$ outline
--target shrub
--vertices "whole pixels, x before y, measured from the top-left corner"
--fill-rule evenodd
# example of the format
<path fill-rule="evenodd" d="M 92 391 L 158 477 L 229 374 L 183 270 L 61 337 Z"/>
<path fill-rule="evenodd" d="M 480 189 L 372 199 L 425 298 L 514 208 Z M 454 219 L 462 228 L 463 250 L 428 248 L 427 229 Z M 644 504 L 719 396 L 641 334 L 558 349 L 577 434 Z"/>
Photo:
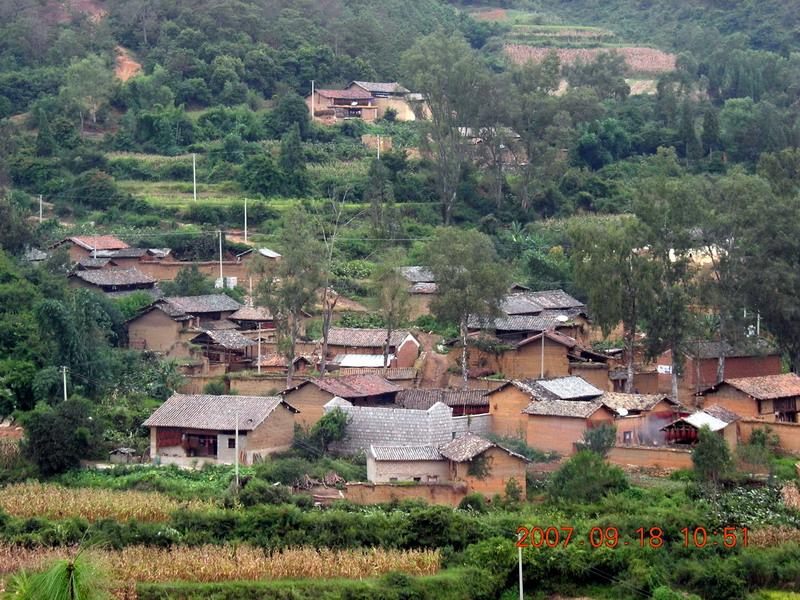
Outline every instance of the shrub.
<path fill-rule="evenodd" d="M 479 493 L 471 493 L 464 497 L 459 504 L 459 509 L 468 510 L 479 513 L 485 513 L 487 509 L 487 505 L 485 497 Z"/>
<path fill-rule="evenodd" d="M 598 426 L 585 431 L 583 439 L 577 443 L 578 449 L 594 452 L 603 457 L 607 456 L 610 450 L 616 444 L 616 435 L 617 429 L 614 424 L 603 423 Z"/>
<path fill-rule="evenodd" d="M 597 501 L 605 495 L 622 491 L 629 486 L 623 470 L 618 467 L 607 464 L 599 454 L 584 450 L 569 459 L 559 470 L 555 472 L 551 481 L 549 490 L 550 496 L 557 499 L 587 501 Z"/>
<path fill-rule="evenodd" d="M 203 388 L 203 394 L 212 395 L 224 395 L 226 392 L 224 379 L 220 378 L 207 382 Z"/>
<path fill-rule="evenodd" d="M 716 486 L 722 477 L 730 471 L 732 463 L 729 447 L 723 437 L 711 431 L 706 425 L 699 429 L 698 442 L 692 453 L 692 461 L 696 472 L 700 478 Z"/>
<path fill-rule="evenodd" d="M 258 504 L 280 504 L 288 502 L 291 496 L 291 488 L 285 485 L 278 485 L 267 482 L 263 480 L 254 478 L 248 481 L 239 495 L 239 499 L 244 506 L 252 506 Z"/>

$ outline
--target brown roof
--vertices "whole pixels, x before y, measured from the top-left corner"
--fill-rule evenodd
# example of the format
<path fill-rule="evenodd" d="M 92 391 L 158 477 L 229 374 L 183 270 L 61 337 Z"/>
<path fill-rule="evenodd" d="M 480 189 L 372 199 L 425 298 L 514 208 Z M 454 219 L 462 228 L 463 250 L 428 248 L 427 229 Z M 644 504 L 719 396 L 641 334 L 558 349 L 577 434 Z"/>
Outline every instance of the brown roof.
<path fill-rule="evenodd" d="M 603 402 L 597 401 L 561 400 L 541 400 L 533 402 L 521 412 L 529 415 L 548 416 L 570 417 L 579 418 L 588 418 L 603 406 Z"/>
<path fill-rule="evenodd" d="M 390 380 L 402 380 L 415 379 L 418 372 L 417 368 L 413 367 L 389 367 L 386 371 L 385 379 Z M 345 375 L 366 374 L 375 374 L 384 377 L 382 368 L 358 367 L 342 367 L 336 372 L 341 376 Z"/>
<path fill-rule="evenodd" d="M 741 378 L 725 379 L 723 383 L 726 383 L 756 399 L 761 400 L 800 396 L 800 377 L 793 373 L 788 373 L 784 374 Z"/>
<path fill-rule="evenodd" d="M 212 343 L 223 347 L 227 349 L 236 350 L 242 350 L 245 348 L 256 345 L 256 342 L 244 336 L 236 330 L 207 330 L 191 340 L 194 342 L 200 338 L 205 337 L 209 338 Z"/>
<path fill-rule="evenodd" d="M 173 394 L 142 425 L 146 427 L 175 427 L 210 430 L 235 430 L 238 415 L 239 430 L 246 431 L 254 429 L 260 424 L 281 404 L 295 413 L 299 411 L 287 403 L 279 396 L 260 397 L 254 396 L 212 395 L 195 395 Z"/>
<path fill-rule="evenodd" d="M 245 305 L 240 308 L 228 317 L 233 320 L 252 321 L 272 321 L 272 316 L 269 310 L 264 307 L 249 306 Z"/>
<path fill-rule="evenodd" d="M 555 331 L 547 331 L 529 337 L 517 343 L 516 346 L 518 348 L 537 341 L 541 340 L 542 335 L 545 335 L 547 339 L 571 349 L 578 345 L 577 341 L 571 337 Z"/>
<path fill-rule="evenodd" d="M 114 269 L 96 269 L 77 271 L 72 275 L 94 285 L 105 287 L 124 285 L 151 284 L 155 284 L 156 280 L 149 275 L 141 272 L 135 268 L 123 269 L 112 268 Z"/>
<path fill-rule="evenodd" d="M 672 404 L 678 404 L 667 396 L 662 394 L 634 394 L 611 392 L 606 392 L 598 399 L 606 406 L 617 412 L 621 409 L 628 411 L 646 411 L 650 410 L 663 400 L 665 400 Z"/>
<path fill-rule="evenodd" d="M 724 341 L 690 341 L 686 343 L 686 349 L 684 353 L 692 358 L 705 359 L 716 359 L 724 352 L 726 357 L 747 357 L 775 355 L 780 353 L 771 343 L 761 338 L 756 342 L 750 342 L 746 341 L 733 345 Z"/>
<path fill-rule="evenodd" d="M 125 242 L 111 235 L 101 235 L 99 236 L 74 236 L 66 238 L 55 244 L 56 246 L 69 241 L 74 243 L 88 250 L 113 250 L 126 248 L 130 247 Z"/>
<path fill-rule="evenodd" d="M 441 402 L 449 406 L 484 406 L 488 407 L 489 403 L 485 390 L 457 390 L 435 389 L 404 389 L 398 393 L 394 403 L 407 409 L 417 409 L 426 410 L 437 402 Z"/>
<path fill-rule="evenodd" d="M 212 312 L 237 311 L 242 305 L 226 294 L 207 294 L 209 295 L 167 297 L 162 300 L 170 304 L 175 308 L 188 314 L 198 314 Z"/>
<path fill-rule="evenodd" d="M 275 353 L 266 353 L 268 354 L 263 354 L 259 360 L 254 361 L 254 365 L 259 363 L 263 367 L 288 367 L 288 360 L 284 355 Z M 311 364 L 311 360 L 304 356 L 296 356 L 293 362 L 296 363 L 302 361 L 304 361 Z"/>
<path fill-rule="evenodd" d="M 372 374 L 340 376 L 338 377 L 313 378 L 284 391 L 286 393 L 308 384 L 314 385 L 323 390 L 335 396 L 346 399 L 374 396 L 399 392 L 402 388 L 396 386 L 380 376 Z"/>
<path fill-rule="evenodd" d="M 358 89 L 339 90 L 325 89 L 317 89 L 316 92 L 323 97 L 337 99 L 360 100 L 370 100 L 372 97 L 370 93 L 364 90 Z"/>
<path fill-rule="evenodd" d="M 439 452 L 446 458 L 455 462 L 461 462 L 470 461 L 487 450 L 493 447 L 497 447 L 512 455 L 527 461 L 526 458 L 499 445 L 494 443 L 483 437 L 473 433 L 465 433 L 465 434 L 440 447 Z"/>
<path fill-rule="evenodd" d="M 227 319 L 221 319 L 219 320 L 201 320 L 199 324 L 199 329 L 206 331 L 211 330 L 237 330 L 239 326 Z"/>
<path fill-rule="evenodd" d="M 382 348 L 386 340 L 387 334 L 387 329 L 373 329 L 351 328 L 332 327 L 329 329 L 328 342 L 328 346 L 367 347 Z M 390 346 L 398 347 L 411 334 L 406 330 L 394 330 L 391 335 Z"/>

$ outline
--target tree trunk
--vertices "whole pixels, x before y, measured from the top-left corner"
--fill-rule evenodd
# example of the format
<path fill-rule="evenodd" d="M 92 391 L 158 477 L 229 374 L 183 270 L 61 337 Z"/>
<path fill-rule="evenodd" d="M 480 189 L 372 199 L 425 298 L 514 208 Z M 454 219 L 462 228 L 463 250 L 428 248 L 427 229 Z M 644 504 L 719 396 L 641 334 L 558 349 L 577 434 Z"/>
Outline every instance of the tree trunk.
<path fill-rule="evenodd" d="M 624 388 L 625 393 L 632 393 L 634 381 L 634 360 L 635 338 L 635 328 L 630 327 L 626 329 L 625 336 L 626 366 L 626 380 Z"/>
<path fill-rule="evenodd" d="M 387 335 L 384 346 L 383 351 L 383 370 L 382 374 L 384 378 L 387 376 L 388 368 L 388 359 L 391 336 L 393 332 L 393 328 L 391 324 L 387 322 Z"/>
<path fill-rule="evenodd" d="M 460 326 L 460 330 L 462 346 L 461 366 L 462 368 L 462 388 L 467 391 L 468 388 L 468 365 L 467 361 L 468 357 L 467 352 L 467 323 L 466 319 L 462 319 Z"/>
<path fill-rule="evenodd" d="M 329 331 L 332 319 L 332 316 L 335 303 L 331 304 L 327 297 L 328 292 L 326 287 L 326 291 L 323 297 L 323 306 L 324 310 L 323 315 L 323 342 L 321 352 L 320 373 L 320 377 L 324 378 L 327 370 L 327 356 Z"/>
<path fill-rule="evenodd" d="M 671 389 L 672 399 L 675 403 L 679 402 L 678 383 L 678 375 L 674 360 L 673 358 L 673 363 L 671 377 Z"/>
<path fill-rule="evenodd" d="M 720 324 L 719 328 L 720 332 L 720 349 L 717 366 L 716 379 L 716 383 L 720 383 L 724 379 L 725 363 L 726 356 L 724 343 L 725 339 L 724 331 L 725 331 L 723 315 L 720 315 Z"/>
<path fill-rule="evenodd" d="M 298 323 L 299 319 L 294 315 L 291 317 L 290 330 L 290 345 L 287 354 L 288 363 L 287 370 L 287 376 L 286 385 L 287 389 L 292 387 L 292 383 L 294 374 L 294 362 L 297 338 L 299 334 L 298 327 Z"/>

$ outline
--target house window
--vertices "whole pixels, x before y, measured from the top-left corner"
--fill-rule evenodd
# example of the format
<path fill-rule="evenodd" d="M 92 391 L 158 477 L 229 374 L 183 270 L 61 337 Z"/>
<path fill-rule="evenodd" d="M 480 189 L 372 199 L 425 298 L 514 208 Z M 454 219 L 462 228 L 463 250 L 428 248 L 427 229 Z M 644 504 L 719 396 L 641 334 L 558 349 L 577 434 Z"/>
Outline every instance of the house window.
<path fill-rule="evenodd" d="M 626 431 L 624 432 L 623 433 L 623 442 L 628 445 L 632 444 L 632 432 L 630 431 Z"/>
<path fill-rule="evenodd" d="M 236 447 L 236 439 L 234 438 L 228 438 L 228 448 L 231 449 L 235 449 Z"/>
<path fill-rule="evenodd" d="M 399 480 L 398 479 L 397 477 L 390 477 L 389 480 L 390 482 L 395 483 Z"/>
<path fill-rule="evenodd" d="M 413 480 L 414 482 L 419 483 L 421 482 L 421 477 L 414 477 Z"/>

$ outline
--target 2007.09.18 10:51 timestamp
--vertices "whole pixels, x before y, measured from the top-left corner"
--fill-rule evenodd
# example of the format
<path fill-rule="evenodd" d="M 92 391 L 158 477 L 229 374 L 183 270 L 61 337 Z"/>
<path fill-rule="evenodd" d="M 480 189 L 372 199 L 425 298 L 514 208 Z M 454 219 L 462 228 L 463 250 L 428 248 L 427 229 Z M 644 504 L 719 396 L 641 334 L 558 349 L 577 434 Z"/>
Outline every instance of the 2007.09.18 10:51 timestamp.
<path fill-rule="evenodd" d="M 556 547 L 560 545 L 566 547 L 571 543 L 590 546 L 594 548 L 638 545 L 642 547 L 661 548 L 664 544 L 664 532 L 660 527 L 638 528 L 630 539 L 626 539 L 621 535 L 616 527 L 594 527 L 589 530 L 586 540 L 574 537 L 574 527 L 536 527 L 528 528 L 520 525 L 517 530 L 517 547 L 524 548 Z M 684 547 L 703 548 L 707 546 L 720 546 L 732 549 L 738 545 L 748 546 L 748 528 L 726 527 L 709 532 L 705 527 L 681 528 Z"/>

